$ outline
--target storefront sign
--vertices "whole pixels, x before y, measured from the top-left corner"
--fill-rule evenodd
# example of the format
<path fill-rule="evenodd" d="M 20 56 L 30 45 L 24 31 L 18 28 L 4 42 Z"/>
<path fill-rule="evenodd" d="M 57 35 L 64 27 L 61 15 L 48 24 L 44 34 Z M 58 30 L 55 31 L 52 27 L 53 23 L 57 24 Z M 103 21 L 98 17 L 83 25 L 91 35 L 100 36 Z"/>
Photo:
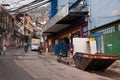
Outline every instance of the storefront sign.
<path fill-rule="evenodd" d="M 64 35 L 59 38 L 70 37 L 71 37 L 71 33 L 68 33 Z"/>
<path fill-rule="evenodd" d="M 82 35 L 83 37 L 88 36 L 88 26 L 84 26 L 83 28 L 82 26 Z"/>

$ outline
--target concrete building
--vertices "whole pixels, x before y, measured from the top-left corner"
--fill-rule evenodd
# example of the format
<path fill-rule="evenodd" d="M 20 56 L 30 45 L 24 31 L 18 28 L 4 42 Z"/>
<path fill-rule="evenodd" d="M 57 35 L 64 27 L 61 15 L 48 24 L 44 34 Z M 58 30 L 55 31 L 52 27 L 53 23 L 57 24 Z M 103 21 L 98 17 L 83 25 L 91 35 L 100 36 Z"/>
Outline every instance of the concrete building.
<path fill-rule="evenodd" d="M 24 42 L 28 42 L 30 44 L 30 40 L 31 40 L 33 34 L 33 28 L 34 26 L 33 25 L 31 16 L 27 14 L 17 14 L 15 15 L 15 24 L 17 29 L 16 31 L 19 34 L 17 38 L 16 43 L 18 45 L 18 43 L 21 43 L 19 45 L 23 44 Z M 21 39 L 22 39 L 22 40 Z M 22 41 L 22 42 L 21 41 Z"/>
<path fill-rule="evenodd" d="M 50 7 L 51 7 L 50 15 L 50 19 L 44 27 L 44 34 L 46 34 L 47 38 L 48 46 L 53 45 L 54 47 L 54 45 L 57 40 L 57 39 L 67 37 L 71 38 L 76 36 L 83 37 L 95 37 L 97 41 L 97 44 L 98 52 L 102 53 L 106 53 L 105 49 L 105 45 L 104 43 L 105 41 L 103 37 L 104 36 L 107 34 L 114 33 L 116 29 L 116 27 L 112 26 L 106 26 L 108 27 L 107 29 L 104 25 L 108 24 L 108 25 L 115 21 L 115 22 L 117 21 L 118 22 L 120 18 L 119 13 L 120 15 L 120 1 L 118 0 L 98 0 L 65 0 L 67 1 L 61 0 L 52 0 Z"/>
<path fill-rule="evenodd" d="M 119 31 L 119 22 L 120 18 L 119 13 L 120 15 L 120 9 L 118 8 L 120 8 L 119 4 L 120 6 L 120 1 L 116 0 L 113 1 L 113 0 L 97 1 L 99 0 L 91 0 L 90 17 L 90 21 L 89 19 L 90 25 L 91 35 L 89 36 L 94 37 L 96 38 L 98 47 L 98 50 L 101 54 L 101 52 L 107 54 L 111 54 L 118 55 L 120 60 L 120 54 L 119 56 L 120 52 L 118 50 L 118 46 L 120 46 L 119 42 L 117 41 L 119 37 L 119 36 L 116 35 L 120 34 Z"/>
<path fill-rule="evenodd" d="M 4 10 L 5 10 L 3 6 L 0 6 L 0 53 L 2 51 L 3 45 L 3 35 L 5 31 L 4 27 L 5 25 L 5 21 L 7 20 L 4 20 L 5 16 L 4 12 L 5 14 Z"/>
<path fill-rule="evenodd" d="M 120 49 L 119 48 L 120 44 L 119 40 L 120 42 L 120 36 L 119 38 L 120 32 L 120 19 L 118 20 L 116 20 L 112 22 L 108 23 L 98 27 L 98 28 L 93 29 L 91 32 L 92 34 L 93 32 L 92 37 L 94 35 L 95 38 L 96 36 L 97 41 L 100 41 L 98 42 L 99 46 L 98 46 L 100 50 L 101 49 L 104 49 L 102 50 L 103 52 L 103 53 L 107 54 L 118 55 L 119 60 L 120 58 Z M 100 35 L 97 35 L 98 34 Z"/>
<path fill-rule="evenodd" d="M 80 37 L 84 37 L 88 35 L 89 34 L 88 25 L 88 4 L 87 6 L 88 1 L 74 0 L 66 0 L 64 3 L 63 0 L 52 0 L 50 7 L 51 6 L 50 16 L 49 14 L 50 18 L 50 19 L 47 23 L 43 28 L 43 31 L 46 36 L 45 37 L 48 43 L 48 47 L 50 50 L 48 51 L 53 51 L 53 48 L 56 42 L 58 42 L 58 39 L 67 37 L 71 39 L 72 41 L 72 38 L 77 36 Z M 84 33 L 83 31 L 84 29 Z"/>
<path fill-rule="evenodd" d="M 13 47 L 17 46 L 15 47 L 23 46 L 23 45 L 25 41 L 29 43 L 30 45 L 30 39 L 32 38 L 33 32 L 33 27 L 34 27 L 33 25 L 31 16 L 26 14 L 22 14 L 10 15 L 7 11 L 4 6 L 0 6 L 0 52 L 1 52 L 4 45 L 6 45 L 8 47 Z"/>
<path fill-rule="evenodd" d="M 14 33 L 14 21 L 13 17 L 9 14 L 8 13 L 5 8 L 4 6 L 0 6 L 0 48 L 3 49 L 1 48 L 5 45 L 8 47 L 13 45 L 11 44 L 12 42 L 13 37 Z"/>

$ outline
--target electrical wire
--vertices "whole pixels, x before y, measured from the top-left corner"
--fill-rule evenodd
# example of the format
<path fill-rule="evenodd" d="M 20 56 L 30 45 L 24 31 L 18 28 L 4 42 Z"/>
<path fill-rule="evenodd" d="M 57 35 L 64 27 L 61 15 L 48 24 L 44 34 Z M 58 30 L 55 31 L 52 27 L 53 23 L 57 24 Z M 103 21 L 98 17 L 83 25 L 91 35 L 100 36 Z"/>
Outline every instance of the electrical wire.
<path fill-rule="evenodd" d="M 32 11 L 30 10 L 36 9 L 36 8 L 48 3 L 49 2 L 51 1 L 47 1 L 43 3 L 42 3 L 39 5 L 33 7 L 33 8 L 23 11 L 23 13 L 27 12 L 28 11 Z"/>
<path fill-rule="evenodd" d="M 13 12 L 18 11 L 22 9 L 28 8 L 28 7 L 39 3 L 45 0 L 36 0 L 32 2 L 22 6 L 14 10 L 9 9 L 11 10 L 8 11 Z"/>
<path fill-rule="evenodd" d="M 36 0 L 28 4 L 24 5 L 21 7 L 15 10 L 11 11 L 12 12 L 22 12 L 20 13 L 25 12 L 26 12 L 37 8 L 50 2 L 50 0 Z M 43 3 L 43 1 L 44 1 L 44 2 Z"/>
<path fill-rule="evenodd" d="M 20 0 L 16 2 L 11 1 L 11 4 L 10 5 L 16 6 L 22 4 L 20 3 L 26 0 Z"/>
<path fill-rule="evenodd" d="M 9 4 L 10 6 L 13 5 L 17 5 L 22 2 L 26 0 L 13 1 L 15 0 L 11 1 L 3 0 L 1 4 Z"/>
<path fill-rule="evenodd" d="M 40 5 L 41 6 L 48 3 L 50 1 L 48 0 L 47 1 L 41 2 L 37 4 L 30 6 L 28 6 L 29 9 L 34 7 L 38 6 L 38 9 Z M 24 10 L 26 9 L 25 7 Z M 23 10 L 23 9 L 22 8 L 22 10 Z"/>
<path fill-rule="evenodd" d="M 36 0 L 32 2 L 22 6 L 16 10 L 18 10 L 29 6 L 31 6 L 40 2 L 45 1 L 43 0 Z"/>
<path fill-rule="evenodd" d="M 24 5 L 18 7 L 10 8 L 9 11 L 12 10 L 16 10 L 21 8 L 25 6 L 26 5 L 26 6 L 31 4 L 32 3 L 36 2 L 34 1 L 33 1 L 29 3 Z"/>
<path fill-rule="evenodd" d="M 26 0 L 20 0 L 18 1 L 14 2 L 16 1 L 11 1 L 11 4 L 9 5 L 14 5 L 15 4 L 16 5 Z"/>

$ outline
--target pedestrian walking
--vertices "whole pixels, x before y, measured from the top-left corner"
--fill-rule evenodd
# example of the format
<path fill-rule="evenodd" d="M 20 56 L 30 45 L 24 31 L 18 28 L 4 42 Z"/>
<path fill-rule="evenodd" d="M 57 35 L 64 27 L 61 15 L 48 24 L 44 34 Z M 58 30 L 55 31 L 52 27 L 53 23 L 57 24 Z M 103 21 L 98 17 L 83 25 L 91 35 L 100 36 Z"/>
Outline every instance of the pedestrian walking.
<path fill-rule="evenodd" d="M 38 47 L 38 51 L 41 55 L 42 53 L 42 43 L 40 41 L 40 45 Z"/>
<path fill-rule="evenodd" d="M 4 57 L 6 54 L 6 49 L 7 51 L 6 46 L 5 44 L 3 47 L 2 55 L 3 53 Z"/>
<path fill-rule="evenodd" d="M 27 52 L 28 50 L 28 44 L 26 42 L 24 45 L 24 51 Z"/>

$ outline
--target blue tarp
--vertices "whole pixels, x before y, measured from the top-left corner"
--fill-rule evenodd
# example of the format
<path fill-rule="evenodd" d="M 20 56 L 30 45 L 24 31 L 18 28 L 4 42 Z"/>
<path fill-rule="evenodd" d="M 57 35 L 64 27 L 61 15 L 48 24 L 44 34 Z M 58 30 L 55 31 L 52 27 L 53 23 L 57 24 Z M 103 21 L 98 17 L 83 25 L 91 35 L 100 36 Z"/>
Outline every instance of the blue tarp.
<path fill-rule="evenodd" d="M 70 49 L 70 48 L 69 44 L 59 43 L 60 44 L 56 44 L 54 47 L 55 56 L 56 55 L 60 54 L 58 53 L 67 54 Z"/>

